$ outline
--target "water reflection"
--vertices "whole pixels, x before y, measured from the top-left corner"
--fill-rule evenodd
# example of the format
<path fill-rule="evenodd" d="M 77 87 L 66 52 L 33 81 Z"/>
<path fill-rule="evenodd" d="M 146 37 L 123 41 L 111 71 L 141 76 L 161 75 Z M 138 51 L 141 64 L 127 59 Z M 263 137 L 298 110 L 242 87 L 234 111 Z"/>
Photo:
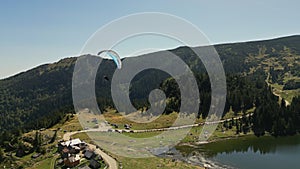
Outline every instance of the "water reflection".
<path fill-rule="evenodd" d="M 201 166 L 208 165 L 212 168 L 234 168 L 235 164 L 240 167 L 244 168 L 248 168 L 250 161 L 249 156 L 259 159 L 264 158 L 261 163 L 254 164 L 250 164 L 255 167 L 259 167 L 266 166 L 270 163 L 273 163 L 276 167 L 276 160 L 281 159 L 280 163 L 287 163 L 292 165 L 297 162 L 300 152 L 300 135 L 295 136 L 283 137 L 276 138 L 269 136 L 261 137 L 249 136 L 237 139 L 225 140 L 213 143 L 203 145 L 195 146 L 178 146 L 174 149 L 163 155 L 168 157 L 178 159 Z M 286 161 L 282 161 L 283 158 Z"/>
<path fill-rule="evenodd" d="M 196 154 L 200 153 L 206 157 L 210 158 L 215 156 L 220 153 L 230 154 L 234 152 L 246 152 L 251 151 L 255 153 L 265 154 L 276 153 L 277 150 L 282 149 L 284 150 L 289 149 L 294 150 L 294 147 L 300 144 L 300 137 L 298 134 L 297 136 L 281 137 L 277 137 L 277 138 L 269 136 L 262 137 L 248 136 L 243 138 L 226 140 L 221 141 L 213 143 L 202 145 L 195 147 L 185 146 L 181 146 L 176 148 L 183 156 L 187 156 L 192 154 Z"/>

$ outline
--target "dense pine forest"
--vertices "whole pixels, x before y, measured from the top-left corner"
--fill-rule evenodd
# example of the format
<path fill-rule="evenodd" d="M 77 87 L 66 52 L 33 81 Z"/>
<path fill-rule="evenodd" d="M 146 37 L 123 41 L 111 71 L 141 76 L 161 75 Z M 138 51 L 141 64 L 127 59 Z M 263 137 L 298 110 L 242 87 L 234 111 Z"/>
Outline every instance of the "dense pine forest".
<path fill-rule="evenodd" d="M 228 127 L 236 124 L 242 133 L 252 129 L 257 136 L 263 135 L 267 132 L 275 136 L 292 135 L 300 132 L 300 99 L 299 95 L 300 73 L 300 36 L 292 36 L 272 40 L 218 45 L 214 46 L 220 55 L 226 73 L 227 83 L 227 101 L 223 115 L 231 111 L 236 115 L 240 113 L 244 114 L 243 118 L 231 124 L 223 124 Z M 50 127 L 62 120 L 67 113 L 75 113 L 72 102 L 72 78 L 76 57 L 64 59 L 56 63 L 44 65 L 0 81 L 0 145 L 4 145 L 9 141 L 25 132 L 35 129 L 46 128 Z M 159 88 L 164 91 L 169 101 L 165 110 L 166 114 L 178 110 L 180 105 L 180 92 L 174 79 L 164 72 L 157 70 L 148 70 L 138 74 L 132 82 L 130 97 L 134 105 L 138 108 L 149 107 L 148 98 L 149 93 L 152 89 Z M 199 88 L 201 100 L 198 116 L 206 118 L 210 105 L 211 98 L 209 77 L 202 64 L 189 47 L 181 47 L 170 51 L 182 58 L 189 66 L 195 75 Z M 112 78 L 115 67 L 112 61 L 106 60 L 101 65 L 97 73 L 96 86 L 97 101 L 101 110 L 113 106 L 110 91 L 110 82 L 102 77 Z M 250 109 L 254 109 L 252 116 L 245 116 Z M 0 161 L 2 150 L 0 148 Z"/>

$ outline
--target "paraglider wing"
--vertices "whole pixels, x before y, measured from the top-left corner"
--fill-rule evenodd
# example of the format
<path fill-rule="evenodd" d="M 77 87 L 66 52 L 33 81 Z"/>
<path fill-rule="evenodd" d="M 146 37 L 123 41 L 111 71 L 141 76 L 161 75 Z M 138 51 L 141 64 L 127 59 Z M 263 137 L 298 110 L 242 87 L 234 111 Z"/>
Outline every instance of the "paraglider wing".
<path fill-rule="evenodd" d="M 122 63 L 121 64 L 121 59 L 118 57 L 117 57 L 114 55 L 110 53 L 107 54 L 112 58 L 116 65 L 117 65 L 118 69 L 121 69 Z"/>
<path fill-rule="evenodd" d="M 115 51 L 111 50 L 103 50 L 97 53 L 99 54 L 96 55 L 102 55 L 100 54 L 105 53 L 110 57 L 111 57 L 117 66 L 118 69 L 121 69 L 122 65 L 122 63 L 120 57 Z"/>

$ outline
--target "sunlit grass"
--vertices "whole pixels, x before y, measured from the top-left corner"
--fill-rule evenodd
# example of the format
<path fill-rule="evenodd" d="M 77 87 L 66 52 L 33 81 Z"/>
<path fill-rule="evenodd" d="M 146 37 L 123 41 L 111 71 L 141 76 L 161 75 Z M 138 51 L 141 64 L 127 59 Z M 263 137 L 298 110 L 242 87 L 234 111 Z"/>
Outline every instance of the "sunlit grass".
<path fill-rule="evenodd" d="M 37 163 L 33 166 L 28 168 L 29 169 L 29 168 L 32 169 L 50 169 L 51 164 L 52 160 L 52 158 L 48 158 L 44 160 Z"/>
<path fill-rule="evenodd" d="M 172 159 L 162 158 L 155 157 L 149 158 L 131 158 L 121 157 L 117 157 L 118 160 L 122 162 L 122 165 L 124 169 L 152 169 L 156 168 L 167 169 L 173 168 L 180 169 L 202 169 L 202 168 L 198 166 L 194 166 L 180 161 L 172 161 Z"/>
<path fill-rule="evenodd" d="M 105 119 L 111 123 L 113 123 L 119 125 L 120 128 L 124 128 L 124 124 L 129 124 L 133 127 L 131 128 L 136 130 L 145 129 L 149 129 L 162 128 L 171 127 L 174 122 L 177 118 L 178 117 L 178 113 L 175 112 L 168 115 L 162 115 L 153 121 L 152 121 L 148 123 L 138 123 L 130 120 L 118 113 L 112 110 L 108 111 L 109 112 L 104 113 Z"/>

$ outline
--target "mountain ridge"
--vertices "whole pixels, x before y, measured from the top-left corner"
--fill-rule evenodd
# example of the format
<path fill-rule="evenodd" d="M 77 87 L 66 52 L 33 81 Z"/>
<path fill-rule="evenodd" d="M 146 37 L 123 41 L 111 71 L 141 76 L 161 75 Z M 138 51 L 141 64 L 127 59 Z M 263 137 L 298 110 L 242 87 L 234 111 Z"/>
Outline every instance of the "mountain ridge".
<path fill-rule="evenodd" d="M 295 35 L 282 36 L 265 39 L 255 40 L 245 41 L 231 42 L 219 43 L 211 45 L 208 46 L 215 46 L 213 47 L 222 46 L 237 44 L 247 44 L 263 42 L 274 41 L 287 39 L 294 38 L 300 38 L 300 34 L 293 34 Z M 81 56 L 70 56 L 72 57 L 68 57 L 60 59 L 58 61 L 46 63 L 45 64 L 41 64 L 32 68 L 25 70 L 10 76 L 0 79 L 0 81 L 5 80 L 12 78 L 13 78 L 20 75 L 24 73 L 28 73 L 28 72 L 33 70 L 36 69 L 53 64 L 55 64 L 67 59 L 76 59 Z M 167 51 L 177 50 L 177 49 L 186 47 L 188 46 L 179 46 L 179 47 L 171 49 L 170 49 Z M 193 48 L 206 47 L 204 46 L 195 46 L 197 47 L 193 47 Z M 145 55 L 150 54 L 152 53 L 148 53 L 146 54 L 142 54 Z M 136 57 L 140 57 L 138 56 L 133 56 Z M 159 52 L 158 50 L 157 52 Z"/>
<path fill-rule="evenodd" d="M 45 64 L 2 80 L 0 80 L 0 116 L 1 120 L 0 127 L 1 130 L 12 130 L 16 129 L 24 131 L 52 126 L 62 119 L 65 113 L 74 111 L 72 101 L 72 77 L 74 67 L 77 57 L 68 57 L 52 64 Z M 227 112 L 231 106 L 236 112 L 243 109 L 247 110 L 251 107 L 256 97 L 244 89 L 258 93 L 268 92 L 267 87 L 263 87 L 268 74 L 271 76 L 270 83 L 282 87 L 277 89 L 283 91 L 284 85 L 289 84 L 289 88 L 293 88 L 291 80 L 295 81 L 300 78 L 299 72 L 300 66 L 300 35 L 295 36 L 283 37 L 272 40 L 227 44 L 214 46 L 219 54 L 227 76 L 228 86 L 228 104 L 226 108 Z M 175 85 L 169 76 L 164 75 L 160 72 L 151 70 L 147 72 L 142 72 L 133 80 L 131 97 L 136 107 L 149 106 L 147 99 L 148 93 L 152 89 L 158 87 L 167 90 Z M 189 65 L 196 77 L 199 86 L 206 86 L 200 92 L 203 99 L 200 115 L 205 116 L 208 108 L 210 95 L 209 79 L 205 69 L 201 61 L 193 52 L 189 47 L 184 46 L 169 51 L 177 55 Z M 110 60 L 103 60 L 97 74 L 96 84 L 97 88 L 97 100 L 101 109 L 105 109 L 106 106 L 114 106 L 110 97 L 110 83 L 102 78 L 105 76 L 111 79 L 115 68 L 114 63 Z M 172 91 L 169 95 L 175 104 L 166 108 L 168 112 L 177 110 L 180 101 L 176 101 L 179 95 Z M 243 106 L 244 102 L 249 102 L 248 106 Z M 294 91 L 298 95 L 298 89 L 288 91 Z M 150 79 L 152 83 L 144 83 Z M 245 89 L 237 88 L 243 85 Z M 141 55 L 143 56 L 152 55 L 150 54 Z M 129 57 L 124 59 L 134 59 Z M 240 98 L 240 94 L 245 98 Z M 276 101 L 275 97 L 270 97 Z"/>

